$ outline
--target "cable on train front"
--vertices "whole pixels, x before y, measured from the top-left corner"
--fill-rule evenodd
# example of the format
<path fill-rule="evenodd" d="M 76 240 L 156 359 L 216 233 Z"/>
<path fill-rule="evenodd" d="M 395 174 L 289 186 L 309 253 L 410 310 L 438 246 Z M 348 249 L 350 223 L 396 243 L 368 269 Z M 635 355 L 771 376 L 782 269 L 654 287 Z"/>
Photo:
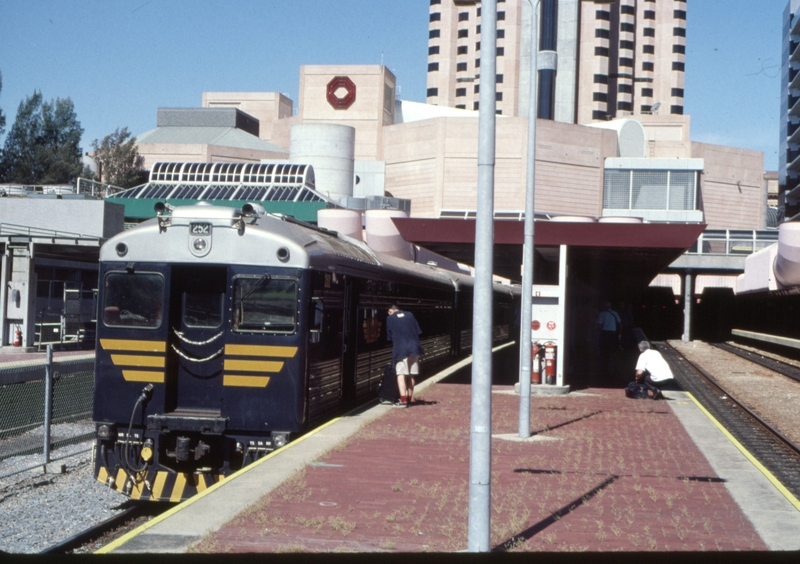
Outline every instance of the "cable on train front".
<path fill-rule="evenodd" d="M 157 207 L 157 218 L 112 237 L 101 249 L 98 329 L 93 416 L 96 423 L 95 479 L 133 499 L 177 502 L 188 498 L 284 444 L 304 428 L 306 413 L 304 389 L 305 335 L 308 311 L 301 297 L 308 289 L 308 255 L 301 242 L 281 232 L 281 219 L 267 218 L 262 206 L 249 204 L 241 209 L 199 204 L 190 207 Z"/>

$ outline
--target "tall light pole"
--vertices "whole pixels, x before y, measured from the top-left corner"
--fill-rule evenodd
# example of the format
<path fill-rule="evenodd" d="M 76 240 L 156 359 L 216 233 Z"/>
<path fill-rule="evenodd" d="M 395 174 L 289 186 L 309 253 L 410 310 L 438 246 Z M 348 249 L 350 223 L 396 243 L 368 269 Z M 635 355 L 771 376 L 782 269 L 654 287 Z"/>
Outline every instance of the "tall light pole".
<path fill-rule="evenodd" d="M 532 290 L 533 285 L 535 192 L 536 125 L 538 111 L 538 72 L 539 34 L 538 15 L 540 0 L 527 0 L 531 8 L 530 82 L 528 113 L 528 125 L 525 218 L 524 223 L 523 258 L 522 293 L 520 319 L 520 358 L 519 363 L 520 403 L 518 435 L 522 438 L 530 437 L 531 352 Z M 595 4 L 614 4 L 618 0 L 590 0 Z M 579 4 L 587 0 L 579 0 Z"/>

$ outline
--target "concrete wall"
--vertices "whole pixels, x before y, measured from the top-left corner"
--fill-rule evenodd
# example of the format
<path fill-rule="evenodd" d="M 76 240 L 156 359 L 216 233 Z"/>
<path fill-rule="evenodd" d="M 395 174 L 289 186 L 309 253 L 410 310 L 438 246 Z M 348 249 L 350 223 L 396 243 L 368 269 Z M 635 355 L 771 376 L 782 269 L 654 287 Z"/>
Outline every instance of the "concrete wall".
<path fill-rule="evenodd" d="M 4 198 L 0 207 L 0 223 L 15 225 L 94 237 L 109 238 L 123 230 L 124 218 L 124 205 L 101 200 L 39 198 Z"/>
<path fill-rule="evenodd" d="M 258 119 L 260 124 L 259 137 L 263 140 L 274 143 L 272 125 L 275 121 L 291 117 L 293 110 L 293 101 L 282 94 L 274 92 L 202 92 L 202 108 L 234 107 Z"/>
<path fill-rule="evenodd" d="M 692 149 L 692 157 L 705 159 L 705 167 L 700 184 L 705 222 L 709 228 L 747 229 L 761 229 L 765 203 L 763 175 L 763 152 L 694 142 L 690 145 Z"/>

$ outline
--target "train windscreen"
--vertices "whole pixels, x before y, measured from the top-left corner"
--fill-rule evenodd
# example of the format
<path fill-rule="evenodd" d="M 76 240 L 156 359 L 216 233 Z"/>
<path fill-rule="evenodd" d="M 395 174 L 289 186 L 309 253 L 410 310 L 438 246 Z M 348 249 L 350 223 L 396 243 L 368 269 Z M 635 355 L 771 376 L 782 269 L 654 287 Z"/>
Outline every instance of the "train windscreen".
<path fill-rule="evenodd" d="M 165 284 L 163 276 L 157 273 L 146 273 L 110 272 L 105 276 L 104 287 L 103 322 L 106 326 L 113 327 L 156 329 L 161 326 L 163 317 L 165 290 Z"/>
<path fill-rule="evenodd" d="M 233 326 L 236 331 L 273 332 L 286 333 L 295 331 L 297 303 L 297 280 L 278 278 L 267 275 L 260 277 L 234 277 L 233 312 Z"/>

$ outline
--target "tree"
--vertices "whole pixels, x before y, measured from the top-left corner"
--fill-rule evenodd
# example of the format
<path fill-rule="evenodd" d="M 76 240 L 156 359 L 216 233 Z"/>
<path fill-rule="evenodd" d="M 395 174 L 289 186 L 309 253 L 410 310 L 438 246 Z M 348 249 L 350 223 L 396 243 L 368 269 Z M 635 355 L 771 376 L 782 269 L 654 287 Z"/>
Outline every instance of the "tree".
<path fill-rule="evenodd" d="M 114 132 L 108 135 L 100 142 L 96 139 L 91 143 L 94 150 L 93 156 L 98 166 L 98 175 L 101 181 L 123 188 L 128 188 L 147 182 L 147 172 L 143 169 L 144 159 L 138 152 L 135 139 L 125 126 L 121 129 L 117 128 Z"/>
<path fill-rule="evenodd" d="M 6 119 L 1 108 L 0 109 L 0 136 L 4 135 Z M 2 73 L 0 73 L 0 92 L 2 92 Z"/>
<path fill-rule="evenodd" d="M 82 153 L 79 143 L 83 132 L 74 110 L 74 106 L 70 98 L 62 99 L 58 98 L 50 102 L 43 102 L 41 92 L 35 91 L 33 95 L 20 103 L 15 121 L 6 137 L 0 170 L 4 171 L 4 181 L 25 184 L 65 184 L 71 182 L 82 173 L 83 167 L 81 159 Z"/>

